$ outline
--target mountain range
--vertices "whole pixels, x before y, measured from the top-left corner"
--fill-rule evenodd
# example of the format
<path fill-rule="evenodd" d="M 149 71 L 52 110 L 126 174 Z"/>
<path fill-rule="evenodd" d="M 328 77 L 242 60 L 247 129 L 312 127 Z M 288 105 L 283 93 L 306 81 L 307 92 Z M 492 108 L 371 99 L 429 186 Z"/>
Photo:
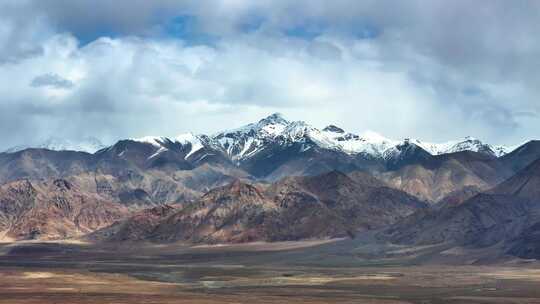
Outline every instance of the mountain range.
<path fill-rule="evenodd" d="M 432 155 L 438 155 L 466 151 L 478 152 L 493 156 L 499 157 L 509 153 L 516 147 L 490 145 L 471 137 L 439 144 L 426 142 L 416 139 L 393 140 L 384 137 L 374 132 L 366 132 L 362 135 L 351 134 L 334 125 L 330 125 L 320 130 L 302 121 L 288 121 L 278 112 L 256 122 L 236 129 L 228 130 L 211 135 L 195 135 L 191 133 L 182 134 L 173 138 L 149 136 L 131 140 L 151 144 L 160 148 L 159 153 L 167 151 L 169 143 L 177 143 L 184 146 L 189 146 L 186 157 L 202 149 L 217 150 L 225 153 L 233 162 L 241 162 L 256 156 L 268 148 L 268 146 L 277 143 L 288 145 L 299 143 L 306 143 L 305 150 L 310 149 L 310 145 L 315 145 L 320 148 L 337 151 L 351 155 L 363 155 L 374 158 L 387 159 L 397 158 L 401 151 L 400 147 L 411 145 L 417 146 Z M 31 148 L 39 148 L 58 151 L 63 151 L 67 150 L 94 153 L 101 149 L 106 148 L 98 139 L 91 137 L 84 138 L 78 142 L 54 137 L 41 144 L 33 146 L 17 146 L 4 151 L 10 153 L 16 152 Z"/>
<path fill-rule="evenodd" d="M 170 180 L 170 173 L 174 171 L 182 175 L 193 175 L 194 180 L 202 176 L 196 171 L 219 172 L 224 175 L 243 176 L 260 180 L 275 181 L 288 176 L 316 175 L 333 170 L 339 170 L 345 173 L 364 169 L 392 186 L 431 202 L 436 202 L 451 192 L 466 187 L 475 187 L 484 190 L 507 178 L 540 155 L 540 145 L 534 140 L 515 149 L 493 146 L 471 138 L 443 144 L 432 144 L 410 139 L 395 141 L 373 134 L 361 136 L 346 132 L 333 125 L 320 130 L 300 121 L 289 121 L 278 114 L 273 114 L 255 123 L 209 136 L 205 135 L 184 134 L 174 138 L 154 137 L 121 140 L 92 154 L 76 151 L 56 151 L 45 148 L 30 148 L 12 152 L 0 153 L 0 183 L 24 178 L 41 179 L 54 175 L 58 177 L 72 176 L 84 172 L 107 172 L 119 168 L 111 175 L 125 179 L 125 174 L 137 175 L 139 179 L 149 173 L 166 172 L 160 176 L 159 181 Z M 186 197 L 193 196 L 189 190 L 208 190 L 213 184 L 191 182 L 191 186 L 179 190 Z M 156 192 L 146 183 L 145 191 Z"/>
<path fill-rule="evenodd" d="M 417 213 L 386 231 L 391 240 L 398 243 L 430 244 L 451 243 L 467 246 L 478 247 L 501 246 L 505 252 L 511 253 L 524 258 L 540 258 L 540 247 L 538 241 L 538 227 L 540 227 L 540 158 L 512 177 L 486 192 L 477 194 L 458 203 L 443 205 L 440 209 L 434 208 Z"/>
<path fill-rule="evenodd" d="M 472 138 L 440 144 L 427 143 L 413 139 L 394 141 L 372 133 L 357 136 L 332 124 L 320 130 L 300 121 L 289 121 L 279 114 L 274 114 L 246 126 L 210 135 L 185 134 L 173 138 L 155 137 L 122 140 L 94 152 L 74 151 L 60 145 L 15 149 L 0 154 L 0 239 L 12 240 L 84 237 L 97 241 L 131 241 L 217 243 L 313 239 L 355 236 L 369 230 L 381 230 L 380 237 L 393 243 L 424 244 L 452 243 L 462 246 L 500 246 L 504 253 L 527 258 L 539 258 L 536 242 L 540 225 L 539 192 L 540 141 L 530 141 L 514 149 L 487 144 Z"/>
<path fill-rule="evenodd" d="M 116 241 L 135 240 L 186 241 L 212 243 L 299 240 L 303 239 L 353 236 L 358 232 L 386 226 L 427 206 L 424 202 L 399 190 L 392 189 L 368 176 L 348 176 L 340 172 L 334 171 L 314 177 L 289 177 L 272 184 L 255 184 L 242 182 L 237 180 L 230 184 L 211 190 L 197 201 L 183 205 L 174 212 L 155 212 L 138 214 L 126 221 L 97 232 L 94 237 Z"/>

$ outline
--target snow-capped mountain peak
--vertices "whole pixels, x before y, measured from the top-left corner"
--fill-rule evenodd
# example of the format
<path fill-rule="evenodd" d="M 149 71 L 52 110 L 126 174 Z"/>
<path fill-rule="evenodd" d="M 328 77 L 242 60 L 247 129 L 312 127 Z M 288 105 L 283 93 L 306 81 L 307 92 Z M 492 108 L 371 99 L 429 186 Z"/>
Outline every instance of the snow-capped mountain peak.
<path fill-rule="evenodd" d="M 257 123 L 260 125 L 286 125 L 290 123 L 289 121 L 285 119 L 283 115 L 280 113 L 274 113 L 262 119 Z"/>
<path fill-rule="evenodd" d="M 461 140 L 450 141 L 443 143 L 433 143 L 423 142 L 419 140 L 415 140 L 415 144 L 419 146 L 433 155 L 438 155 L 458 152 L 465 151 L 470 151 L 482 153 L 499 157 L 509 152 L 509 148 L 502 146 L 494 146 L 484 143 L 478 139 L 468 136 Z"/>
<path fill-rule="evenodd" d="M 212 137 L 234 136 L 238 136 L 243 134 L 247 134 L 262 133 L 265 135 L 274 136 L 280 135 L 284 130 L 290 123 L 290 122 L 284 119 L 282 115 L 278 113 L 273 114 L 260 120 L 256 123 L 251 123 L 241 127 L 234 129 L 226 130 L 213 135 Z"/>
<path fill-rule="evenodd" d="M 383 159 L 397 157 L 405 150 L 411 151 L 418 147 L 433 155 L 437 155 L 465 151 L 471 151 L 483 153 L 495 156 L 505 155 L 509 149 L 502 147 L 494 147 L 486 144 L 479 140 L 472 137 L 467 137 L 462 140 L 451 141 L 443 143 L 429 143 L 417 139 L 407 138 L 403 140 L 392 140 L 372 131 L 365 132 L 360 135 L 350 133 L 335 125 L 330 125 L 320 130 L 302 121 L 289 121 L 281 115 L 276 113 L 262 119 L 256 123 L 249 124 L 243 127 L 216 134 L 212 138 L 216 140 L 219 144 L 234 161 L 240 161 L 255 155 L 267 146 L 275 144 L 278 140 L 280 145 L 290 145 L 294 143 L 310 143 L 322 148 L 346 153 L 352 155 L 360 154 Z"/>
<path fill-rule="evenodd" d="M 239 128 L 225 131 L 215 134 L 211 137 L 226 153 L 233 161 L 238 161 L 255 154 L 264 146 L 273 141 L 276 137 L 281 136 L 286 133 L 286 129 L 290 127 L 292 123 L 284 119 L 282 115 L 278 113 L 273 114 L 260 120 L 256 123 L 252 123 Z"/>

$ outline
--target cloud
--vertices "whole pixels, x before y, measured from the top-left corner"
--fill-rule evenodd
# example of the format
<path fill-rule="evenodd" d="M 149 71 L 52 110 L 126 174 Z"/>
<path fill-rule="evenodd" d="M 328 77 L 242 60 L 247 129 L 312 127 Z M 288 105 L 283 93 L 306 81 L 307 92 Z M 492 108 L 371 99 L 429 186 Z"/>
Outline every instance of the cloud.
<path fill-rule="evenodd" d="M 75 87 L 73 82 L 58 75 L 53 73 L 46 73 L 48 74 L 43 74 L 35 77 L 30 84 L 33 87 L 49 87 L 61 89 L 69 89 Z"/>
<path fill-rule="evenodd" d="M 10 0 L 0 3 L 0 64 L 11 63 L 15 63 L 21 60 L 37 56 L 42 55 L 43 51 L 41 44 L 45 38 L 51 34 L 49 27 L 45 24 L 44 20 L 35 13 L 30 10 L 26 10 L 20 5 L 24 0 L 19 3 Z"/>
<path fill-rule="evenodd" d="M 277 110 L 294 119 L 304 119 L 322 127 L 332 122 L 357 133 L 370 129 L 392 137 L 417 137 L 429 140 L 444 140 L 471 135 L 499 143 L 514 144 L 535 135 L 539 127 L 540 67 L 537 59 L 540 52 L 540 43 L 534 29 L 540 26 L 538 3 L 524 1 L 519 5 L 501 1 L 429 1 L 332 1 L 251 1 L 94 1 L 91 5 L 81 1 L 60 2 L 21 0 L 0 4 L 0 84 L 0 125 L 1 147 L 42 140 L 54 135 L 70 138 L 95 136 L 105 140 L 146 135 L 173 135 L 184 131 L 210 132 L 252 121 Z"/>

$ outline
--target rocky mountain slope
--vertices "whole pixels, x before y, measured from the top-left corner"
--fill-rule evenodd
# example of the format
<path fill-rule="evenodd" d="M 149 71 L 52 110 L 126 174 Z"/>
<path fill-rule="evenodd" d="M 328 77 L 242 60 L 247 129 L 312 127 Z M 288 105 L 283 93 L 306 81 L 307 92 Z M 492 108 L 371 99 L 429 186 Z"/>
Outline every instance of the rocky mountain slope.
<path fill-rule="evenodd" d="M 528 259 L 540 259 L 540 221 L 539 221 L 525 229 L 517 236 L 511 239 L 508 243 L 509 243 L 507 253 L 521 258 Z"/>
<path fill-rule="evenodd" d="M 510 168 L 515 172 L 517 172 L 523 169 L 536 160 L 540 158 L 540 140 L 532 140 L 515 149 L 511 152 L 501 157 L 501 160 Z"/>
<path fill-rule="evenodd" d="M 452 193 L 457 191 L 461 191 L 469 187 L 474 187 L 480 190 L 487 190 L 501 182 L 513 174 L 512 170 L 506 167 L 504 163 L 499 159 L 485 154 L 475 152 L 465 151 L 463 152 L 440 155 L 422 159 L 392 171 L 387 171 L 377 175 L 381 179 L 385 181 L 391 186 L 428 201 L 435 203 Z"/>
<path fill-rule="evenodd" d="M 118 220 L 125 218 L 129 213 L 128 209 L 123 205 L 104 200 L 98 196 L 88 194 L 66 180 L 57 179 L 44 182 L 32 182 L 25 180 L 10 183 L 0 186 L 0 230 L 4 240 L 43 239 L 59 239 L 82 236 L 98 229 L 106 227 Z"/>
<path fill-rule="evenodd" d="M 160 221 L 174 213 L 178 212 L 182 206 L 180 205 L 168 205 L 163 205 L 139 211 L 123 220 L 116 222 L 110 226 L 99 230 L 87 236 L 88 239 L 95 241 L 103 240 L 114 241 L 138 241 L 145 240 L 149 235 L 153 233 Z"/>
<path fill-rule="evenodd" d="M 247 177 L 249 175 L 228 162 L 217 157 L 213 159 L 209 157 L 204 161 L 197 161 L 186 160 L 186 153 L 182 146 L 172 144 L 171 150 L 156 157 L 152 157 L 160 148 L 148 144 L 132 141 L 121 141 L 115 145 L 92 154 L 82 152 L 66 151 L 55 151 L 40 149 L 29 149 L 14 153 L 6 153 L 0 154 L 0 184 L 25 179 L 40 181 L 58 178 L 62 178 L 78 185 L 87 192 L 98 194 L 108 200 L 135 206 L 154 205 L 177 202 L 195 199 L 210 189 L 228 182 L 235 178 Z"/>
<path fill-rule="evenodd" d="M 414 243 L 418 244 L 451 243 L 476 247 L 489 246 L 502 243 L 508 252 L 526 257 L 534 256 L 538 258 L 536 254 L 538 247 L 535 243 L 540 215 L 540 198 L 538 190 L 540 186 L 540 159 L 506 181 L 489 191 L 475 196 L 460 204 L 454 205 L 447 205 L 439 209 L 432 209 L 412 216 L 399 223 L 387 231 L 387 235 L 395 242 Z"/>
<path fill-rule="evenodd" d="M 214 189 L 206 194 L 198 201 L 185 205 L 177 212 L 171 215 L 165 214 L 158 223 L 154 222 L 155 228 L 142 239 L 155 241 L 184 241 L 214 243 L 260 241 L 297 240 L 303 239 L 354 236 L 357 232 L 386 226 L 420 209 L 425 208 L 426 204 L 403 192 L 389 188 L 367 176 L 365 182 L 360 173 L 353 178 L 336 171 L 313 177 L 289 177 L 270 185 L 247 184 L 238 180 L 228 185 Z M 140 240 L 141 234 L 132 230 L 106 228 L 95 235 L 104 236 L 109 240 L 131 240 L 133 235 Z M 127 223 L 121 227 L 131 227 Z"/>

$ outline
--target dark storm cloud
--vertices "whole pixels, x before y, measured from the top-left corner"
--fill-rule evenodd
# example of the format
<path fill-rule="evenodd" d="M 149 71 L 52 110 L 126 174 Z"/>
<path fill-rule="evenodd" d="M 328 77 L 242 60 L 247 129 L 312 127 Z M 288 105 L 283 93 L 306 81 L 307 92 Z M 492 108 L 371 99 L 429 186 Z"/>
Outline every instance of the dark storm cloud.
<path fill-rule="evenodd" d="M 191 130 L 200 132 L 220 129 L 220 122 L 234 117 L 240 123 L 257 119 L 259 115 L 275 110 L 322 125 L 339 123 L 353 131 L 373 129 L 391 137 L 415 136 L 431 140 L 443 140 L 469 135 L 512 144 L 534 135 L 540 126 L 540 71 L 540 42 L 536 32 L 540 25 L 540 1 L 427 1 L 353 0 L 251 1 L 225 1 L 121 0 L 72 1 L 4 0 L 0 5 L 0 85 L 0 136 L 7 138 L 0 147 L 55 133 L 75 138 L 80 135 L 112 138 L 153 133 L 158 135 Z M 24 121 L 24 127 L 13 128 L 14 121 Z M 359 120 L 358 113 L 366 114 Z"/>

